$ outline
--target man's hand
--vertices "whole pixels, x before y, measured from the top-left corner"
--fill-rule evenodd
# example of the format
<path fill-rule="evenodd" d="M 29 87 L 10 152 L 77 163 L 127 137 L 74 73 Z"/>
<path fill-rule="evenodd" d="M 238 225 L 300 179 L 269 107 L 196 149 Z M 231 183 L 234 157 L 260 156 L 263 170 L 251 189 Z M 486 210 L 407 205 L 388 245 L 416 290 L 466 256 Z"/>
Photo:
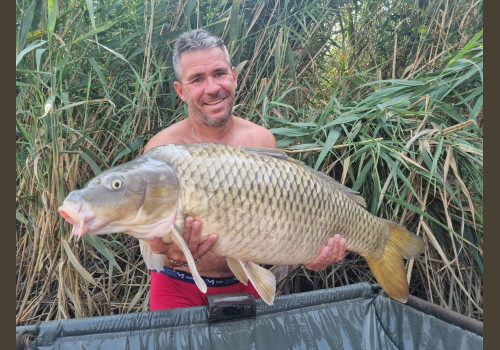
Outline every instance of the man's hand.
<path fill-rule="evenodd" d="M 340 261 L 344 258 L 345 254 L 345 247 L 346 243 L 344 238 L 339 235 L 341 234 L 336 234 L 329 239 L 327 243 L 322 249 L 320 253 L 313 261 L 309 263 L 304 265 L 308 270 L 318 271 L 324 269 L 328 266 L 332 264 L 336 263 Z"/>
<path fill-rule="evenodd" d="M 182 235 L 183 238 L 190 250 L 194 260 L 199 259 L 211 249 L 217 238 L 217 234 L 213 233 L 208 235 L 206 240 L 200 243 L 200 239 L 202 224 L 202 222 L 191 217 L 186 217 L 184 225 L 184 231 Z M 161 238 L 154 238 L 147 240 L 153 252 L 157 254 L 162 254 L 173 260 L 177 261 L 181 263 L 185 263 L 186 259 L 182 251 L 173 243 L 164 243 Z"/>

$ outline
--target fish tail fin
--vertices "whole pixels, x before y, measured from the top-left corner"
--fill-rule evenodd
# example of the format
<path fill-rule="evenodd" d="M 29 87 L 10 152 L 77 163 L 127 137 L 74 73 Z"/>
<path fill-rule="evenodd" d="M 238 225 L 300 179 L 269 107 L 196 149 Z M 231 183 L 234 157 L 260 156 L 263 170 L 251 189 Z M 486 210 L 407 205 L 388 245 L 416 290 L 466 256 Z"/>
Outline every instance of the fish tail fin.
<path fill-rule="evenodd" d="M 379 283 L 386 293 L 392 298 L 403 303 L 407 302 L 409 291 L 408 283 L 407 283 L 404 263 L 402 258 L 410 258 L 420 255 L 424 249 L 424 244 L 422 239 L 410 233 L 403 227 L 391 221 L 384 220 L 388 226 L 390 231 L 390 235 L 383 253 L 381 257 L 375 258 L 364 257 L 369 265 L 372 272 Z"/>

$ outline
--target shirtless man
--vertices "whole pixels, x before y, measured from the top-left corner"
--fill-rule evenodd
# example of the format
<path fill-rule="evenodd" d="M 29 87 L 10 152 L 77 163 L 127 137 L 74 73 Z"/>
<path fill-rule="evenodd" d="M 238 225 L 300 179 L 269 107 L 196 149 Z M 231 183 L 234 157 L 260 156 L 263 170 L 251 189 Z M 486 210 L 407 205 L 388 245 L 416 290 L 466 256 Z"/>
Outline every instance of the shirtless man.
<path fill-rule="evenodd" d="M 174 143 L 209 142 L 240 146 L 277 148 L 276 141 L 271 131 L 251 122 L 232 115 L 237 85 L 237 72 L 231 64 L 229 55 L 221 39 L 214 36 L 203 30 L 195 30 L 181 35 L 175 45 L 173 60 L 176 79 L 174 87 L 181 100 L 187 104 L 188 118 L 181 121 L 161 131 L 152 138 L 145 147 L 145 152 L 154 147 Z M 210 251 L 217 238 L 217 233 L 211 233 L 205 241 L 200 242 L 202 222 L 188 216 L 185 221 L 183 237 L 197 263 L 197 269 L 207 284 L 208 290 L 204 295 L 195 285 L 183 254 L 176 245 L 163 243 L 160 238 L 150 239 L 149 244 L 155 253 L 164 255 L 164 268 L 160 271 L 151 271 L 150 309 L 155 310 L 208 304 L 205 295 L 247 291 L 259 297 L 250 282 L 245 286 L 236 280 L 228 266 L 225 257 L 221 257 Z M 317 271 L 343 259 L 345 252 L 345 240 L 336 234 L 327 243 L 315 260 L 305 265 L 309 269 Z"/>

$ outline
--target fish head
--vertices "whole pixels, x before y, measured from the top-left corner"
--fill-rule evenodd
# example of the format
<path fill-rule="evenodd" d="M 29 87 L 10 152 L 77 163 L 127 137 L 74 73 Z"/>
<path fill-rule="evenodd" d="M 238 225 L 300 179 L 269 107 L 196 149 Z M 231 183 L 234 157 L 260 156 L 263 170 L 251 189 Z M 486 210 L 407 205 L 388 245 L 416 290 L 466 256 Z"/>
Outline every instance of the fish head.
<path fill-rule="evenodd" d="M 127 233 L 137 238 L 147 238 L 162 224 L 163 230 L 174 222 L 178 205 L 179 189 L 177 178 L 173 170 L 164 162 L 144 156 L 142 156 L 130 162 L 110 169 L 91 180 L 84 188 L 70 192 L 58 210 L 64 219 L 73 226 L 72 235 L 79 237 L 88 234 L 107 234 L 121 232 Z"/>

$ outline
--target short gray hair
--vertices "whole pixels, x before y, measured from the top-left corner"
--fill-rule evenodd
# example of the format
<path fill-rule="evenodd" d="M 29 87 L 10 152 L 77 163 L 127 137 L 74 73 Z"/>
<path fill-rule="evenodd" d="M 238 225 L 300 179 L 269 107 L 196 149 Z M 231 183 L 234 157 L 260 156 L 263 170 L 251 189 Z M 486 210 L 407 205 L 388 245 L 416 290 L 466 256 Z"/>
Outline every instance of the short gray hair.
<path fill-rule="evenodd" d="M 202 29 L 197 29 L 192 31 L 186 32 L 180 35 L 175 44 L 173 55 L 173 66 L 175 74 L 177 80 L 180 81 L 182 72 L 180 65 L 180 58 L 183 53 L 198 50 L 204 50 L 218 47 L 222 49 L 226 57 L 228 63 L 231 67 L 231 59 L 222 39 Z"/>

